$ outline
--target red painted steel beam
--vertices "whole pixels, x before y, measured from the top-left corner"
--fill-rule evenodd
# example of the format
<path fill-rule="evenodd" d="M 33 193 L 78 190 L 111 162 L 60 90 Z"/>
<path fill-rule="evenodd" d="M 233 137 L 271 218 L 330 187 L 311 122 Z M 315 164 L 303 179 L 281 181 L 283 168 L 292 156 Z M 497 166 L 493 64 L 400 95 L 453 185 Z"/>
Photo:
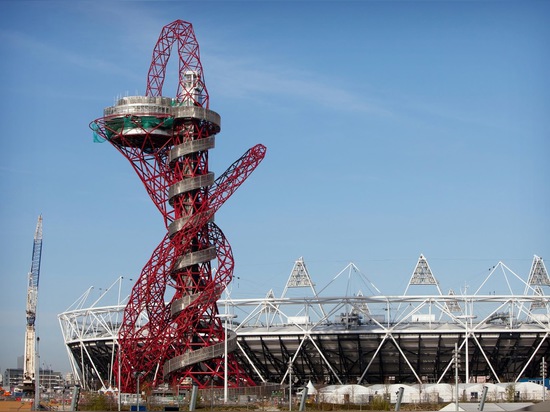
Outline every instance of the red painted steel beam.
<path fill-rule="evenodd" d="M 148 260 L 131 292 L 119 333 L 119 356 L 113 370 L 117 375 L 121 369 L 122 391 L 135 391 L 134 371 L 143 371 L 147 374 L 141 378 L 142 385 L 156 386 L 163 381 L 174 385 L 223 386 L 225 362 L 219 348 L 226 338 L 216 302 L 232 278 L 234 263 L 230 245 L 219 227 L 213 223 L 214 214 L 257 167 L 267 153 L 264 145 L 257 145 L 250 149 L 215 180 L 208 164 L 209 149 L 214 147 L 214 137 L 220 129 L 219 115 L 208 109 L 209 99 L 199 55 L 199 48 L 191 24 L 178 20 L 164 27 L 155 46 L 148 75 L 146 96 L 124 97 L 113 107 L 107 108 L 103 117 L 92 122 L 91 127 L 95 133 L 109 142 L 128 159 L 163 218 L 167 233 Z M 175 99 L 161 97 L 167 65 L 173 45 L 177 45 L 179 64 L 178 88 Z M 231 353 L 228 357 L 228 386 L 254 385 L 253 380 L 245 374 Z M 217 261 L 217 270 L 213 270 L 212 260 Z"/>

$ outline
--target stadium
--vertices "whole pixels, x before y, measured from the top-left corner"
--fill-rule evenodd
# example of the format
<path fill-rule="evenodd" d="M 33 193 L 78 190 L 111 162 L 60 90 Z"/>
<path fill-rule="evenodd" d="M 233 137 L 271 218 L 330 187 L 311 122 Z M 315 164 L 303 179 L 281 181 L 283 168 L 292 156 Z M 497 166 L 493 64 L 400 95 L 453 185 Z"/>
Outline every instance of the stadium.
<path fill-rule="evenodd" d="M 326 285 L 317 288 L 303 258 L 298 259 L 293 266 L 281 296 L 277 297 L 272 290 L 266 291 L 266 296 L 253 299 L 232 299 L 228 293 L 218 303 L 220 315 L 225 319 L 225 327 L 237 333 L 237 344 L 233 353 L 257 385 L 270 383 L 304 385 L 311 381 L 314 385 L 439 384 L 454 382 L 456 373 L 463 384 L 517 382 L 523 380 L 541 381 L 541 362 L 550 355 L 548 298 L 544 291 L 550 286 L 550 279 L 542 258 L 535 255 L 529 273 L 521 276 L 499 261 L 477 285 L 469 285 L 469 294 L 443 290 L 426 257 L 421 254 L 416 264 L 411 264 L 412 274 L 403 294 L 391 296 L 383 295 L 355 264 L 350 263 Z M 72 371 L 84 389 L 98 390 L 117 387 L 111 367 L 115 362 L 118 333 L 127 298 L 121 298 L 124 281 L 121 277 L 94 299 L 91 287 L 70 307 L 58 316 Z M 345 294 L 336 294 L 335 290 L 346 290 Z M 144 316 L 139 322 L 146 324 L 147 320 Z"/>

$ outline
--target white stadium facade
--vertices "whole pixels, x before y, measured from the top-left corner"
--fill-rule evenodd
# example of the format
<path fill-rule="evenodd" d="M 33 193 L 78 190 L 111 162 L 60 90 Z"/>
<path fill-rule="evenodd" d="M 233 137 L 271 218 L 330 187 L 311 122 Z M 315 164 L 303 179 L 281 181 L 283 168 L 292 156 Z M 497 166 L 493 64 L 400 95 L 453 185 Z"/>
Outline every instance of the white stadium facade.
<path fill-rule="evenodd" d="M 228 321 L 227 327 L 237 332 L 238 342 L 235 354 L 250 376 L 259 384 L 292 382 L 300 386 L 312 381 L 314 385 L 431 384 L 454 382 L 457 364 L 459 380 L 464 384 L 516 382 L 524 380 L 541 381 L 541 362 L 550 358 L 550 319 L 549 294 L 544 293 L 550 286 L 550 279 L 542 258 L 535 256 L 529 272 L 521 277 L 500 261 L 480 283 L 456 294 L 452 291 L 443 291 L 426 258 L 420 255 L 403 295 L 385 296 L 351 262 L 323 288 L 317 290 L 302 258 L 296 260 L 280 298 L 270 290 L 265 297 L 254 299 L 233 299 L 227 294 L 218 303 L 219 310 Z M 85 389 L 99 389 L 116 386 L 111 370 L 115 360 L 118 332 L 126 301 L 120 297 L 124 278 L 120 278 L 91 303 L 92 287 L 69 308 L 58 316 L 73 373 Z M 336 284 L 347 291 L 342 297 L 327 294 Z M 116 305 L 102 305 L 106 298 L 117 294 Z M 148 322 L 144 315 L 142 324 Z"/>

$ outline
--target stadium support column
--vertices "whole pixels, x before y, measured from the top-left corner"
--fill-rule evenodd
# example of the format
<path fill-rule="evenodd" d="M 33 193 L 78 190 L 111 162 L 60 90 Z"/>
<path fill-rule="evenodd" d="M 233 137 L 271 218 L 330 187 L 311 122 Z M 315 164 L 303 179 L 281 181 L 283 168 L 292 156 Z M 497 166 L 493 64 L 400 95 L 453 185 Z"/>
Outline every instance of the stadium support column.
<path fill-rule="evenodd" d="M 455 407 L 455 411 L 459 411 L 459 373 L 458 375 L 459 367 L 459 358 L 458 345 L 459 344 L 455 343 L 454 354 L 455 377 L 455 394 L 456 398 Z"/>
<path fill-rule="evenodd" d="M 224 404 L 227 404 L 228 400 L 228 319 L 232 319 L 236 317 L 236 315 L 227 313 L 227 304 L 226 307 L 226 313 L 217 315 L 218 318 L 224 319 L 224 329 L 225 333 L 224 346 Z"/>

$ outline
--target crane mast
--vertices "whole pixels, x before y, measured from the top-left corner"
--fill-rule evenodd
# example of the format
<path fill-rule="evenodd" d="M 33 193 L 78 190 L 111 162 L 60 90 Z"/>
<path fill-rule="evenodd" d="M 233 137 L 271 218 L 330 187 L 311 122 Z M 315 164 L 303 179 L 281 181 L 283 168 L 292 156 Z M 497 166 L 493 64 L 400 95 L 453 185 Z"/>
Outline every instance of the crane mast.
<path fill-rule="evenodd" d="M 25 349 L 24 354 L 23 389 L 27 396 L 32 395 L 35 391 L 36 352 L 36 334 L 35 327 L 37 304 L 39 279 L 42 247 L 42 216 L 39 215 L 34 238 L 31 269 L 28 274 L 28 287 L 27 292 L 26 315 Z"/>

